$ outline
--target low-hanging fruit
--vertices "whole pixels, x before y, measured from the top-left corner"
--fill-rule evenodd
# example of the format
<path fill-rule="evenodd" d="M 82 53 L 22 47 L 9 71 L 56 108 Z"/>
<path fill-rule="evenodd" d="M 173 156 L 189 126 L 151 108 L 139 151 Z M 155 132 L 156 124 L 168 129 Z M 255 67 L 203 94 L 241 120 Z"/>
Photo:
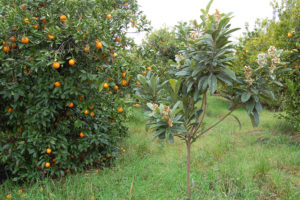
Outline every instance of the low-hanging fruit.
<path fill-rule="evenodd" d="M 107 14 L 106 17 L 107 19 L 111 19 L 111 15 L 109 14 Z"/>
<path fill-rule="evenodd" d="M 50 34 L 48 34 L 48 38 L 51 40 L 54 39 L 54 36 Z"/>
<path fill-rule="evenodd" d="M 72 66 L 74 66 L 76 62 L 74 59 L 70 59 L 69 61 L 69 65 Z"/>
<path fill-rule="evenodd" d="M 9 108 L 8 111 L 10 113 L 14 110 L 11 108 Z"/>
<path fill-rule="evenodd" d="M 46 168 L 49 168 L 50 167 L 50 163 L 48 162 L 46 162 L 45 165 Z"/>
<path fill-rule="evenodd" d="M 85 137 L 85 134 L 82 132 L 80 132 L 80 136 L 81 138 Z"/>
<path fill-rule="evenodd" d="M 68 105 L 69 109 L 70 108 L 74 107 L 74 103 L 72 102 L 71 101 Z"/>
<path fill-rule="evenodd" d="M 52 150 L 51 148 L 47 148 L 46 151 L 47 154 L 51 154 Z"/>
<path fill-rule="evenodd" d="M 88 115 L 89 111 L 86 109 L 85 111 L 84 109 L 84 114 L 87 115 Z"/>
<path fill-rule="evenodd" d="M 119 109 L 118 107 L 118 112 L 121 113 L 123 112 L 123 108 L 121 106 Z"/>
<path fill-rule="evenodd" d="M 115 53 L 114 52 L 113 57 L 117 57 L 118 55 L 119 54 Z"/>
<path fill-rule="evenodd" d="M 94 117 L 95 115 L 94 111 L 93 113 L 92 111 L 90 114 L 91 117 Z"/>
<path fill-rule="evenodd" d="M 103 87 L 106 88 L 110 87 L 109 86 L 108 83 L 104 83 Z"/>
<path fill-rule="evenodd" d="M 127 81 L 126 80 L 122 80 L 121 84 L 122 86 L 126 86 L 127 85 Z"/>
<path fill-rule="evenodd" d="M 58 62 L 54 62 L 53 64 L 53 68 L 58 69 L 60 68 L 60 63 Z"/>
<path fill-rule="evenodd" d="M 10 41 L 13 42 L 17 41 L 16 40 L 16 39 L 13 35 L 11 38 L 10 36 Z"/>
<path fill-rule="evenodd" d="M 292 33 L 288 33 L 288 37 L 291 38 L 293 37 Z"/>
<path fill-rule="evenodd" d="M 116 84 L 113 89 L 116 91 L 118 91 L 119 88 Z"/>
<path fill-rule="evenodd" d="M 139 82 L 137 82 L 137 85 L 140 86 L 142 84 Z"/>
<path fill-rule="evenodd" d="M 26 37 L 22 37 L 21 40 L 21 42 L 24 44 L 28 44 L 29 42 L 29 38 L 25 36 Z"/>
<path fill-rule="evenodd" d="M 57 82 L 54 83 L 55 88 L 56 87 L 60 87 L 61 85 L 61 83 L 57 81 Z"/>
<path fill-rule="evenodd" d="M 64 21 L 68 18 L 64 15 L 61 15 L 60 18 L 61 21 Z"/>

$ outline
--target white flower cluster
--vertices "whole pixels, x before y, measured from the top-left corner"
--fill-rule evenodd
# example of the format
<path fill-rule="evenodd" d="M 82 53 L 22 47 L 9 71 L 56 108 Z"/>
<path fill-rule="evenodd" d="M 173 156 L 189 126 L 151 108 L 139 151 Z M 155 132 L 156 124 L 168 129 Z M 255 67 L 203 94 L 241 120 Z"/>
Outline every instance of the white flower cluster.
<path fill-rule="evenodd" d="M 266 58 L 267 54 L 265 53 L 261 53 L 259 54 L 258 55 L 256 61 L 258 64 L 260 69 L 261 68 L 265 65 L 267 65 L 268 62 Z"/>
<path fill-rule="evenodd" d="M 277 50 L 274 46 L 270 46 L 269 50 L 268 48 L 268 53 L 271 59 L 271 66 L 269 68 L 271 73 L 273 73 L 276 68 L 276 65 L 274 64 L 280 63 L 280 56 L 277 52 Z"/>
<path fill-rule="evenodd" d="M 245 73 L 244 71 L 246 80 L 247 81 L 249 86 L 253 84 L 254 80 L 251 78 L 252 74 L 252 70 L 251 67 L 248 66 L 244 66 L 244 69 Z"/>
<path fill-rule="evenodd" d="M 163 111 L 162 109 L 158 109 L 156 109 L 160 107 L 158 105 L 153 103 L 152 105 L 153 109 L 152 113 L 156 113 L 157 111 L 158 110 L 159 110 L 160 114 L 162 114 L 162 118 L 160 119 L 165 120 L 169 121 L 168 122 L 168 126 L 171 127 L 173 126 L 173 121 L 171 119 L 171 110 L 169 106 L 163 105 Z"/>
<path fill-rule="evenodd" d="M 177 67 L 178 69 L 181 65 L 181 61 L 183 58 L 183 56 L 179 54 L 177 54 L 176 56 L 175 54 L 175 59 L 177 62 Z"/>

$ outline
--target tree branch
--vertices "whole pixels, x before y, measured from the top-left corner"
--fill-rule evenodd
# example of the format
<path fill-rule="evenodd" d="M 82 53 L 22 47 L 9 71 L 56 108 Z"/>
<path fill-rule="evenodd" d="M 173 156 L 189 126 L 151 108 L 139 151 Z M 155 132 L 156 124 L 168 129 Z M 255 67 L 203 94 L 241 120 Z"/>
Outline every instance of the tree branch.
<path fill-rule="evenodd" d="M 198 127 L 197 125 L 193 131 L 193 134 L 197 133 L 197 132 L 201 125 L 204 119 L 205 113 L 206 113 L 207 103 L 207 91 L 206 89 L 203 96 L 202 105 L 201 103 L 201 108 L 200 108 L 202 111 L 201 115 L 200 115 L 198 120 L 196 121 L 199 121 Z"/>
<path fill-rule="evenodd" d="M 230 115 L 231 115 L 231 113 L 242 106 L 242 104 L 240 104 L 238 105 L 225 115 L 218 121 L 214 124 L 205 130 L 201 132 L 201 133 L 196 136 L 196 140 L 197 139 L 205 133 L 208 132 L 208 131 L 216 126 Z"/>

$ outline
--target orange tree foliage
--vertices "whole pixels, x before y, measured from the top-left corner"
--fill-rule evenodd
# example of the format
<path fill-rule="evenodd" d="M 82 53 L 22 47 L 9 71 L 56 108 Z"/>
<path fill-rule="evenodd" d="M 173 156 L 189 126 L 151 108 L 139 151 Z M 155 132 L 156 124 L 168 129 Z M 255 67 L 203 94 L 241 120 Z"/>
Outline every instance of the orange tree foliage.
<path fill-rule="evenodd" d="M 131 27 L 144 31 L 147 23 L 145 18 L 139 10 L 136 0 L 82 0 L 13 0 L 9 1 L 1 0 L 0 5 L 1 32 L 0 37 L 1 45 L 0 60 L 0 165 L 7 174 L 11 174 L 15 180 L 26 179 L 32 179 L 46 175 L 55 176 L 61 176 L 69 172 L 79 171 L 88 166 L 108 160 L 107 155 L 115 156 L 118 149 L 116 145 L 118 140 L 125 135 L 127 130 L 122 121 L 126 112 L 118 112 L 119 108 L 124 107 L 121 97 L 126 93 L 130 81 L 129 68 L 130 61 L 126 57 L 131 40 L 126 37 L 126 31 Z"/>

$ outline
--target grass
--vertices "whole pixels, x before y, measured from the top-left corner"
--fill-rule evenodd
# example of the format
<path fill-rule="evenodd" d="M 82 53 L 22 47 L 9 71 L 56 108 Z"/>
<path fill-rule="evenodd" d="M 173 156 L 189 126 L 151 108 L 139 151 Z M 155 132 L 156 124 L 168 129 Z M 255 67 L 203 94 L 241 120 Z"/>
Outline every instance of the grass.
<path fill-rule="evenodd" d="M 242 124 L 242 129 L 238 129 L 238 123 L 230 117 L 192 145 L 192 156 L 191 171 L 193 199 L 287 199 L 296 200 L 300 199 L 300 145 L 294 136 L 289 135 L 287 127 L 270 112 L 264 111 L 261 117 L 261 125 L 254 129 L 245 111 L 241 109 L 233 113 L 239 117 Z M 66 199 L 79 200 L 88 200 L 92 199 L 107 200 L 125 199 L 150 200 L 185 199 L 186 195 L 185 146 L 179 139 L 172 146 L 164 141 L 153 141 L 151 133 L 145 131 L 144 126 L 145 121 L 141 112 L 136 110 L 130 124 L 130 136 L 121 144 L 127 151 L 117 158 L 112 168 L 106 168 L 97 173 L 93 170 L 80 174 L 70 175 L 59 180 L 46 179 L 36 183 L 18 186 L 7 180 L 0 188 L 0 200 L 5 199 L 7 194 L 11 194 L 14 199 L 32 199 L 43 200 L 49 199 L 62 200 Z M 214 122 L 219 117 L 226 113 L 226 102 L 210 96 L 208 114 L 206 120 L 208 124 Z M 18 193 L 19 189 L 23 190 L 22 195 Z"/>

